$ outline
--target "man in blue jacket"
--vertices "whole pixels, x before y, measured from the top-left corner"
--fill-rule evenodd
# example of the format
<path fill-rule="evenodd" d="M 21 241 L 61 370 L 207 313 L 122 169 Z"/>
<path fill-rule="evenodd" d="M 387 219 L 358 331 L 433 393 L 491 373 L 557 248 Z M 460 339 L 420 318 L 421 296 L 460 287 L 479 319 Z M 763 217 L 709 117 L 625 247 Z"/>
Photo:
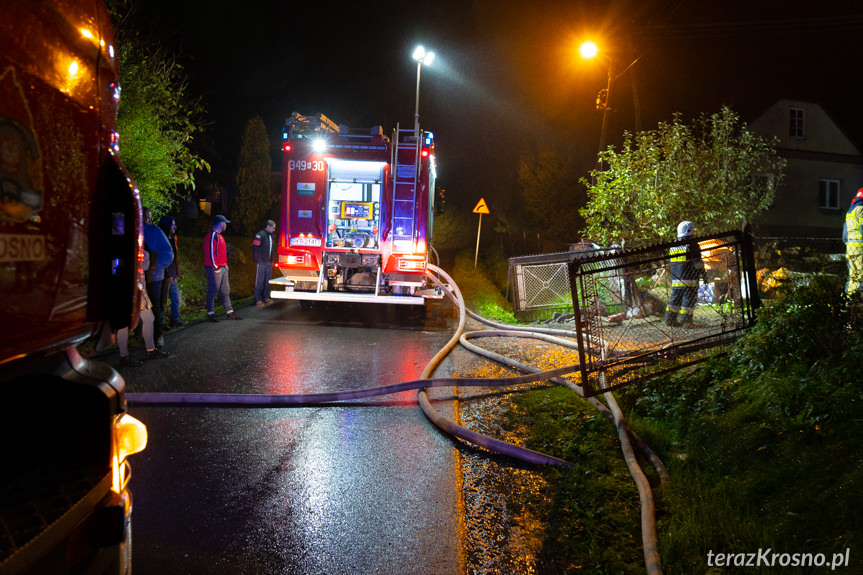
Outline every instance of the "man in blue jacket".
<path fill-rule="evenodd" d="M 164 347 L 161 302 L 162 285 L 165 275 L 165 269 L 173 263 L 174 255 L 170 242 L 164 233 L 157 225 L 153 224 L 151 210 L 145 207 L 141 210 L 145 224 L 143 232 L 145 247 L 151 254 L 150 267 L 146 272 L 147 289 L 148 295 L 152 303 L 152 309 L 154 316 L 154 337 L 157 347 Z"/>

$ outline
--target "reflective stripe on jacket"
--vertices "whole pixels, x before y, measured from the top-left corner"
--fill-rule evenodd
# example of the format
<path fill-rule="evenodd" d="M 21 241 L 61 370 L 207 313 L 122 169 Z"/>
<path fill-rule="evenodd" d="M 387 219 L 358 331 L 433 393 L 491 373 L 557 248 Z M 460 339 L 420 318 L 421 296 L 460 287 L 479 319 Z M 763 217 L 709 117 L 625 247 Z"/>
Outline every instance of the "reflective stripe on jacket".
<path fill-rule="evenodd" d="M 209 267 L 218 268 L 227 265 L 227 254 L 225 241 L 219 233 L 212 230 L 205 239 L 205 267 Z"/>
<path fill-rule="evenodd" d="M 672 287 L 697 287 L 699 283 L 699 279 L 702 274 L 703 264 L 701 257 L 700 250 L 696 242 L 693 241 L 687 244 L 670 247 L 670 271 L 672 278 Z"/>
<path fill-rule="evenodd" d="M 846 214 L 846 230 L 847 236 L 846 245 L 854 247 L 863 247 L 863 232 L 861 232 L 861 226 L 863 226 L 863 205 L 858 204 L 850 209 Z"/>

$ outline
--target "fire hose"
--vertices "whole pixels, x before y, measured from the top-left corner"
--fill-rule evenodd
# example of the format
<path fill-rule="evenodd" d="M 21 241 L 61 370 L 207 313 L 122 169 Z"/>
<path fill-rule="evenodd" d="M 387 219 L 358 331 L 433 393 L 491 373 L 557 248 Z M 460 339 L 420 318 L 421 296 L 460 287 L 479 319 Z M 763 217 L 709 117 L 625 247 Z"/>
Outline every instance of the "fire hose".
<path fill-rule="evenodd" d="M 200 405 L 277 407 L 282 406 L 311 406 L 418 389 L 418 402 L 426 417 L 439 428 L 451 435 L 487 449 L 531 463 L 571 466 L 571 462 L 490 437 L 465 428 L 440 413 L 434 408 L 426 390 L 433 387 L 447 387 L 468 386 L 499 387 L 546 381 L 564 385 L 584 397 L 581 387 L 560 377 L 578 370 L 579 364 L 544 371 L 471 344 L 468 340 L 484 337 L 528 337 L 567 347 L 575 347 L 571 341 L 557 336 L 562 331 L 509 326 L 490 321 L 468 310 L 455 282 L 439 267 L 428 263 L 428 276 L 459 308 L 459 324 L 453 336 L 427 364 L 418 380 L 343 392 L 300 394 L 248 394 L 147 392 L 126 394 L 128 404 L 136 406 L 177 406 Z M 649 458 L 663 482 L 668 480 L 668 472 L 658 457 L 627 425 L 612 395 L 609 391 L 604 394 L 608 407 L 594 397 L 588 398 L 589 402 L 605 416 L 613 421 L 617 429 L 625 459 L 637 486 L 642 508 L 642 535 L 644 555 L 648 574 L 654 575 L 662 573 L 657 544 L 652 491 L 632 449 L 632 441 Z M 431 373 L 459 342 L 468 350 L 518 370 L 527 371 L 529 375 L 498 378 L 431 378 Z M 464 333 L 467 315 L 499 330 Z M 435 274 L 442 276 L 452 288 L 451 292 Z"/>
<path fill-rule="evenodd" d="M 662 571 L 655 520 L 655 504 L 649 482 L 638 462 L 632 447 L 632 441 L 636 441 L 656 468 L 663 483 L 669 479 L 669 474 L 659 458 L 628 427 L 611 391 L 603 394 L 608 404 L 607 408 L 595 398 L 588 398 L 592 405 L 605 415 L 610 414 L 617 430 L 625 461 L 638 490 L 641 507 L 641 521 L 643 556 L 648 575 L 661 575 Z M 459 339 L 464 346 L 472 351 L 519 369 L 536 372 L 536 368 L 522 364 L 467 343 L 469 337 L 497 336 L 501 335 L 522 337 L 525 332 L 528 337 L 543 339 L 561 345 L 571 347 L 572 343 L 560 338 L 547 336 L 528 329 L 520 328 L 513 331 L 481 332 L 460 335 Z M 454 287 L 455 295 L 444 289 L 444 293 L 456 302 L 460 310 L 460 321 L 458 333 L 463 331 L 465 311 L 463 300 L 454 281 L 441 269 L 430 265 L 430 269 L 446 278 Z M 470 312 L 472 317 L 483 323 L 497 327 L 507 327 L 502 324 L 497 324 Z M 563 379 L 556 382 L 563 383 L 583 397 L 582 388 Z M 427 416 L 431 407 L 426 399 L 425 406 L 421 398 L 426 392 L 420 391 L 421 400 L 420 404 Z M 430 278 L 443 289 L 444 287 L 438 278 L 430 274 Z M 549 330 L 539 330 L 547 334 Z"/>

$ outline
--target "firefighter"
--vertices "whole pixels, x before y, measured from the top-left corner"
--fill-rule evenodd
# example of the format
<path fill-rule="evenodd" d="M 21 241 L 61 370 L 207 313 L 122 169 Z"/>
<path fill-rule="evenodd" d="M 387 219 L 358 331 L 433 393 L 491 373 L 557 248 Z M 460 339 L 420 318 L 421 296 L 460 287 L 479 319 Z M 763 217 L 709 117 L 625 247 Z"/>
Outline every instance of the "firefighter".
<path fill-rule="evenodd" d="M 690 239 L 685 245 L 673 246 L 670 250 L 670 272 L 672 280 L 672 291 L 666 308 L 665 319 L 667 325 L 673 327 L 679 326 L 690 327 L 695 327 L 692 317 L 697 300 L 697 294 L 700 278 L 704 277 L 704 268 L 700 253 L 700 248 L 693 238 L 695 230 L 694 224 L 690 221 L 681 221 L 677 229 L 678 240 Z"/>
<path fill-rule="evenodd" d="M 843 240 L 846 245 L 846 254 L 849 275 L 846 287 L 846 294 L 850 295 L 856 292 L 863 281 L 863 187 L 857 193 L 846 215 L 843 230 Z"/>

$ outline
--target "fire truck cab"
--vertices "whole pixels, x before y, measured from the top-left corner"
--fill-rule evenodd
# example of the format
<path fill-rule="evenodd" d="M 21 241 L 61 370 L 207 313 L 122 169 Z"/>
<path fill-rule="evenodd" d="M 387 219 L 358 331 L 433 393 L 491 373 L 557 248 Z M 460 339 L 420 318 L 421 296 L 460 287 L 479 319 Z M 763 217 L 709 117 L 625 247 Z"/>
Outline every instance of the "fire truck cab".
<path fill-rule="evenodd" d="M 145 448 L 147 427 L 127 413 L 124 378 L 109 365 L 82 357 L 75 347 L 98 334 L 136 325 L 143 286 L 141 216 L 138 193 L 117 155 L 116 116 L 119 102 L 118 55 L 109 16 L 101 0 L 0 2 L 0 318 L 0 466 L 0 574 L 50 573 L 127 574 L 131 568 L 131 500 L 128 456 Z"/>
<path fill-rule="evenodd" d="M 392 137 L 385 136 L 381 125 L 358 134 L 320 114 L 310 117 L 294 113 L 287 121 L 283 133 L 283 195 L 277 266 L 283 276 L 272 280 L 272 298 L 287 299 L 422 304 L 426 297 L 439 297 L 435 290 L 426 289 L 425 274 L 432 228 L 435 176 L 434 135 L 430 132 L 394 129 Z"/>

